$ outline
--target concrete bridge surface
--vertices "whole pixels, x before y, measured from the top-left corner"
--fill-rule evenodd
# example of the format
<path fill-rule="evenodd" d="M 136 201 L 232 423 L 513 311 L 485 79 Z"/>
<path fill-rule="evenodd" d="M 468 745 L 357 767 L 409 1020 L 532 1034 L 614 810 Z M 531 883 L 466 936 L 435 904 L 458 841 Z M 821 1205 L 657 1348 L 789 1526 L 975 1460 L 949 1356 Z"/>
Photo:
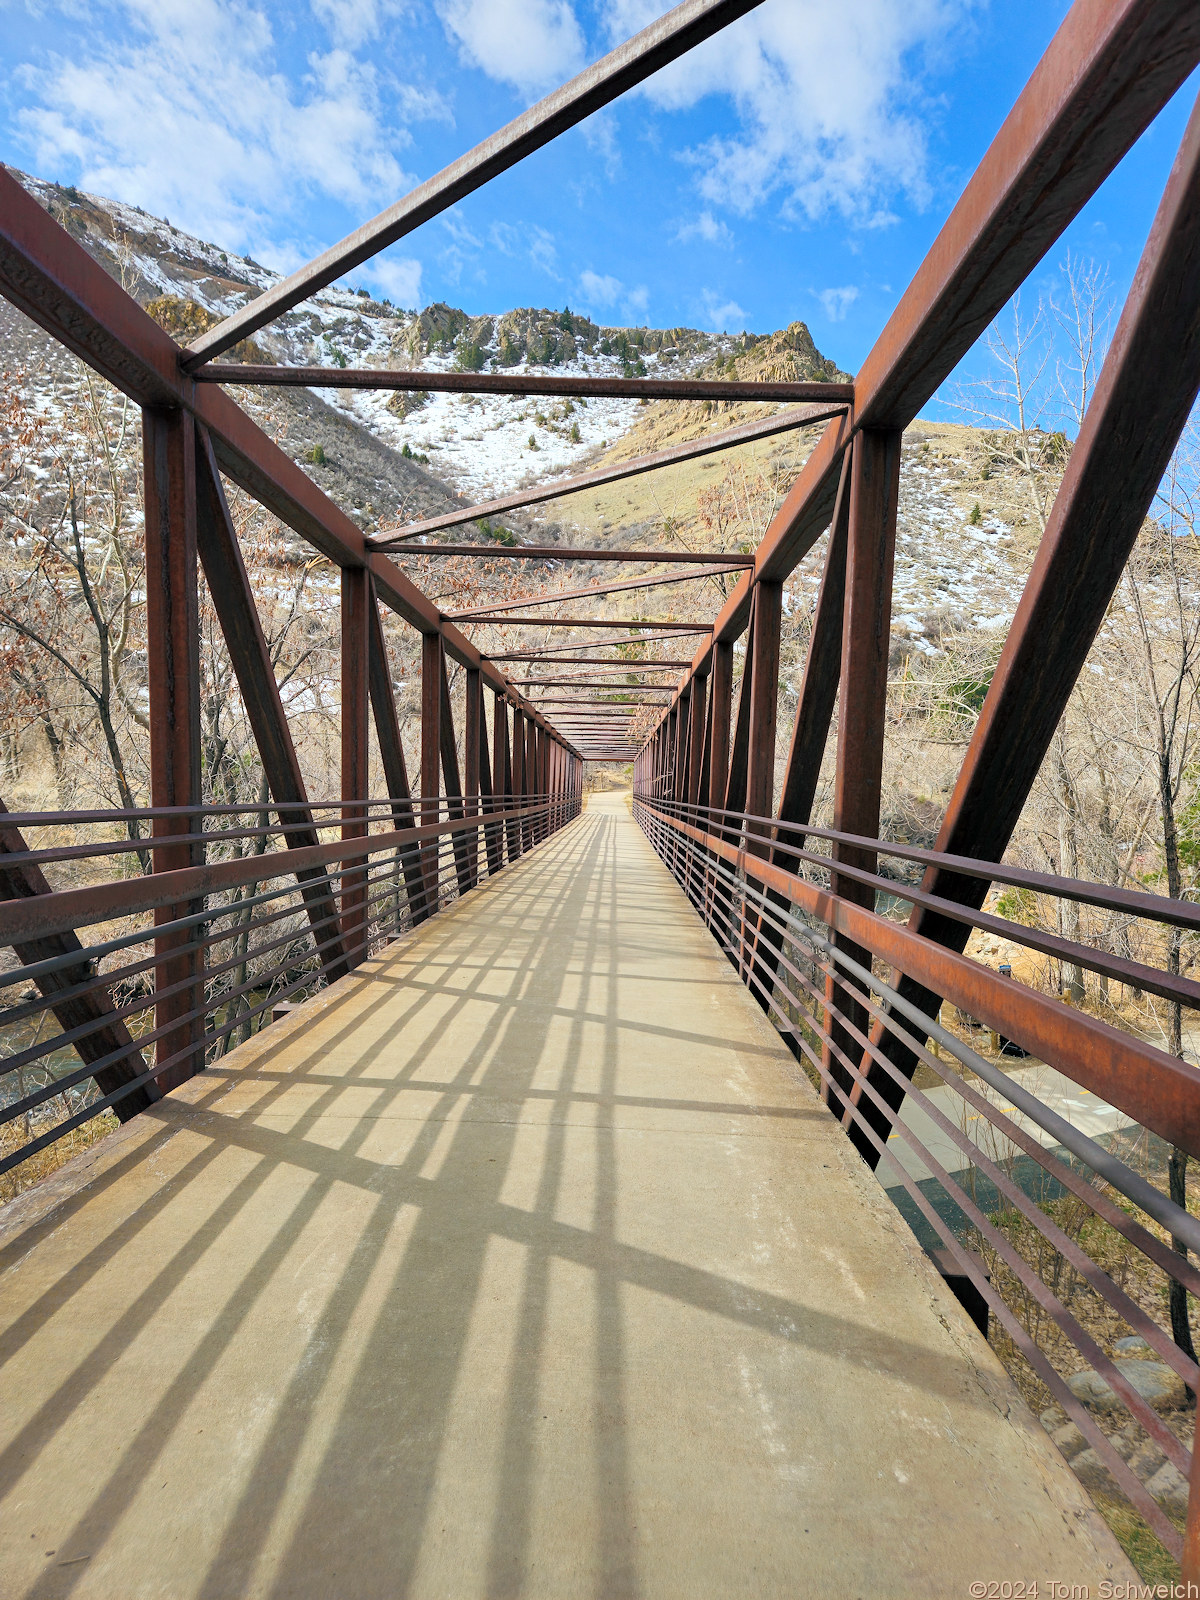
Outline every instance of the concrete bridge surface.
<path fill-rule="evenodd" d="M 609 795 L 542 848 L 123 1129 L 0 1213 L 3 1398 L 0 1444 L 0 1591 L 7 1600 L 372 1600 L 492 1597 L 966 1597 L 972 1582 L 1039 1579 L 1091 1585 L 1134 1577 L 1098 1515 L 631 820 L 625 795 Z"/>

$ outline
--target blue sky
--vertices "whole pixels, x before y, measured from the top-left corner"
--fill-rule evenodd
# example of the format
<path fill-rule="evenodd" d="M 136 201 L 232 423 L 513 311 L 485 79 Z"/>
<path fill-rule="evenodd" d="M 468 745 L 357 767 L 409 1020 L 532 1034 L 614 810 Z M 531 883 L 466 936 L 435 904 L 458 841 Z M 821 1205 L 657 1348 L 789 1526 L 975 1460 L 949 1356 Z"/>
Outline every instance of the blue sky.
<path fill-rule="evenodd" d="M 855 370 L 1068 7 L 1060 0 L 771 0 L 724 34 L 353 275 L 353 281 L 408 305 L 442 298 L 476 313 L 523 304 L 569 305 L 605 321 L 768 331 L 801 317 L 827 355 Z M 664 9 L 661 0 L 156 0 L 0 0 L 8 72 L 0 92 L 0 158 L 40 175 L 136 203 L 206 237 L 285 270 L 332 242 Z M 1063 245 L 1100 262 L 1121 291 L 1131 278 L 1194 93 L 1185 87 L 1069 232 Z"/>

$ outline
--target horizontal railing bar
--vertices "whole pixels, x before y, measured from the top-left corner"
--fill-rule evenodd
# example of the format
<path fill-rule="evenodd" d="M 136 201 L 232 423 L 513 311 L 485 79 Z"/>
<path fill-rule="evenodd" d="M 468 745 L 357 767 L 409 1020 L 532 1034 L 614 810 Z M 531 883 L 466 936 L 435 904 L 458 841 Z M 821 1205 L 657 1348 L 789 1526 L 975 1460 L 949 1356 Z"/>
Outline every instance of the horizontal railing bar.
<path fill-rule="evenodd" d="M 686 808 L 698 815 L 729 817 L 773 829 L 797 832 L 868 851 L 912 860 L 969 878 L 987 879 L 1106 909 L 1124 911 L 1136 917 L 1200 931 L 1200 906 L 1145 891 L 1092 883 L 980 859 L 939 853 L 935 851 L 804 824 L 783 822 L 779 819 L 700 806 Z M 903 899 L 909 898 L 908 887 L 901 880 L 882 879 L 887 892 Z M 796 848 L 767 834 L 765 841 L 776 849 L 794 855 Z M 655 797 L 654 804 L 663 807 L 681 805 Z M 836 872 L 847 872 L 844 862 L 835 863 Z"/>
<path fill-rule="evenodd" d="M 1200 1071 L 1147 1043 L 1006 978 L 826 890 L 820 890 L 781 867 L 681 821 L 670 819 L 674 826 L 794 902 L 826 924 L 1016 1042 L 1174 1144 L 1200 1155 Z"/>
<path fill-rule="evenodd" d="M 480 819 L 469 817 L 321 845 L 269 852 L 260 855 L 53 893 L 49 895 L 0 902 L 0 944 L 12 944 L 71 930 L 117 916 L 128 915 L 190 900 L 256 880 L 285 876 L 338 861 L 361 861 L 373 854 L 477 827 Z M 527 820 L 545 808 L 534 806 L 494 814 L 505 820 Z"/>

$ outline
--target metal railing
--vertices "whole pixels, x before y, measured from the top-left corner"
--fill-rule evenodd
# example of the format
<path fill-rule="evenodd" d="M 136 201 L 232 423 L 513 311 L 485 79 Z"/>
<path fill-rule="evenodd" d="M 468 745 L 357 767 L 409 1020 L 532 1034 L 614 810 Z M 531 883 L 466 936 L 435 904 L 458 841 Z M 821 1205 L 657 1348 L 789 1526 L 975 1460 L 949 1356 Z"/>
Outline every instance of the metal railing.
<path fill-rule="evenodd" d="M 56 840 L 0 856 L 8 884 L 41 880 L 45 889 L 0 901 L 0 943 L 14 952 L 0 979 L 0 1175 L 109 1110 L 123 1120 L 257 1030 L 283 1002 L 307 998 L 399 934 L 419 924 L 545 840 L 580 812 L 580 800 L 571 794 L 309 803 L 303 807 L 266 805 L 5 815 L 4 829 Z M 178 871 L 142 873 L 142 860 L 167 843 L 192 848 L 198 863 Z M 131 823 L 141 830 L 183 825 L 192 832 L 130 838 Z M 288 848 L 288 836 L 314 837 L 319 842 Z"/>
<path fill-rule="evenodd" d="M 1200 1007 L 1200 984 L 923 891 L 920 886 L 841 862 L 809 846 L 868 852 L 969 878 L 991 879 L 1121 912 L 1156 926 L 1200 928 L 1200 909 L 1165 899 L 753 816 L 635 796 L 635 818 L 820 1093 L 969 1310 L 987 1308 L 1011 1369 L 1021 1369 L 1027 1396 L 1053 1402 L 1166 1549 L 1179 1558 L 1185 1533 L 1180 1500 L 1191 1473 L 1192 1449 L 1133 1382 L 1138 1375 L 1111 1352 L 1120 1333 L 1140 1341 L 1194 1395 L 1200 1371 L 1161 1321 L 1172 1279 L 1190 1296 L 1200 1294 L 1200 1276 L 1186 1254 L 1200 1251 L 1200 1222 L 1164 1192 L 1165 1149 L 1200 1152 L 1200 1071 L 1150 1043 L 934 942 L 860 902 L 878 897 L 964 920 L 1025 950 L 1051 955 L 1172 1003 Z M 1066 1115 L 1061 1079 L 1096 1096 L 1115 1130 L 1093 1138 Z M 1106 1426 L 1069 1384 L 1085 1364 L 1110 1388 L 1122 1427 Z M 957 1006 L 957 1029 L 901 993 L 901 978 L 915 981 Z M 993 1033 L 989 1055 L 970 1041 L 982 1021 Z M 1193 1495 L 1185 1524 L 1192 1536 L 1198 1509 Z"/>

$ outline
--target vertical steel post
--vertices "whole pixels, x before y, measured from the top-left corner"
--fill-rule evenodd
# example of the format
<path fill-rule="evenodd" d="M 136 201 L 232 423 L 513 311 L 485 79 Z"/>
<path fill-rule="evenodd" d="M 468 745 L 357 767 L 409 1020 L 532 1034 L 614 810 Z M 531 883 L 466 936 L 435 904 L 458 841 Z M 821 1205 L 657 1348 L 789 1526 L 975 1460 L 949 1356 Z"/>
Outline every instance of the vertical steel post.
<path fill-rule="evenodd" d="M 443 662 L 443 646 L 440 633 L 422 635 L 421 716 L 421 774 L 418 816 L 422 825 L 434 825 L 440 820 L 441 716 L 441 686 Z M 428 911 L 431 915 L 439 908 L 439 840 L 433 837 L 423 848 L 422 857 Z"/>
<path fill-rule="evenodd" d="M 464 738 L 464 768 L 463 781 L 465 813 L 468 817 L 480 816 L 480 764 L 482 709 L 482 684 L 480 668 L 466 668 Z M 477 885 L 479 865 L 478 834 L 478 828 L 467 836 L 467 857 L 471 887 Z"/>
<path fill-rule="evenodd" d="M 727 783 L 732 702 L 733 645 L 731 641 L 718 641 L 713 649 L 711 680 L 711 737 L 709 790 L 703 802 L 714 809 L 723 806 Z"/>
<path fill-rule="evenodd" d="M 673 781 L 673 797 L 679 806 L 686 803 L 689 764 L 688 757 L 690 742 L 691 712 L 691 684 L 689 683 L 680 694 L 676 702 L 676 715 Z"/>
<path fill-rule="evenodd" d="M 688 771 L 686 799 L 691 821 L 696 821 L 694 809 L 700 802 L 701 771 L 707 730 L 706 709 L 707 678 L 696 678 L 692 685 L 692 710 L 690 720 L 690 731 Z"/>
<path fill-rule="evenodd" d="M 441 725 L 440 730 L 443 786 L 446 799 L 447 820 L 461 820 L 464 815 L 464 804 L 459 766 L 452 704 L 450 694 L 444 647 L 441 659 Z M 462 830 L 449 835 L 454 860 L 456 881 L 460 896 L 468 892 L 472 886 L 468 842 Z"/>
<path fill-rule="evenodd" d="M 523 809 L 526 801 L 524 719 L 520 708 L 514 705 L 512 711 L 511 760 L 512 808 L 519 810 Z M 521 819 L 514 824 L 514 831 L 510 835 L 510 854 L 514 835 L 516 845 L 515 856 L 521 855 L 525 851 L 526 825 Z"/>
<path fill-rule="evenodd" d="M 373 603 L 368 568 L 342 568 L 341 574 L 341 761 L 342 839 L 349 840 L 365 838 L 368 832 L 366 799 L 369 787 L 369 608 Z M 341 914 L 347 958 L 351 966 L 359 965 L 367 956 L 368 871 L 365 859 L 362 868 L 344 872 L 342 879 Z"/>
<path fill-rule="evenodd" d="M 769 817 L 773 816 L 775 755 L 782 606 L 782 583 L 761 581 L 757 584 L 751 648 L 753 652 L 745 809 L 751 816 Z M 743 910 L 743 976 L 748 982 L 761 921 L 758 912 Z M 765 823 L 747 823 L 747 850 L 759 856 L 769 856 L 772 830 Z"/>
<path fill-rule="evenodd" d="M 902 434 L 890 430 L 864 430 L 854 441 L 851 470 L 841 690 L 833 828 L 873 838 L 878 836 L 884 744 L 891 601 Z M 873 872 L 878 861 L 875 852 L 834 845 L 833 893 L 873 910 L 875 892 L 836 873 L 837 861 Z M 832 1005 L 864 1032 L 869 1023 L 866 1012 L 841 985 L 827 979 L 827 995 Z M 853 1080 L 828 1044 L 822 1053 L 834 1085 L 847 1097 Z M 834 1043 L 852 1060 L 860 1053 L 846 1030 L 829 1014 L 827 1024 Z M 868 968 L 872 962 L 869 952 L 838 937 L 836 945 Z M 841 1114 L 846 1106 L 827 1090 L 831 1104 Z"/>
<path fill-rule="evenodd" d="M 199 701 L 199 625 L 196 509 L 195 430 L 190 417 L 178 410 L 162 411 L 143 411 L 144 482 L 151 798 L 154 807 L 200 807 L 202 803 Z M 156 1042 L 156 1061 L 173 1063 L 156 1081 L 163 1092 L 180 1084 L 204 1066 L 204 958 L 193 931 L 164 933 L 155 940 L 155 989 L 176 989 L 155 1003 L 155 1027 L 165 1030 Z M 203 847 L 193 843 L 170 843 L 172 837 L 202 831 L 203 819 L 198 809 L 190 815 L 153 820 L 153 869 L 158 873 L 197 866 L 203 863 Z M 159 925 L 201 910 L 202 901 L 159 907 L 154 918 Z"/>

